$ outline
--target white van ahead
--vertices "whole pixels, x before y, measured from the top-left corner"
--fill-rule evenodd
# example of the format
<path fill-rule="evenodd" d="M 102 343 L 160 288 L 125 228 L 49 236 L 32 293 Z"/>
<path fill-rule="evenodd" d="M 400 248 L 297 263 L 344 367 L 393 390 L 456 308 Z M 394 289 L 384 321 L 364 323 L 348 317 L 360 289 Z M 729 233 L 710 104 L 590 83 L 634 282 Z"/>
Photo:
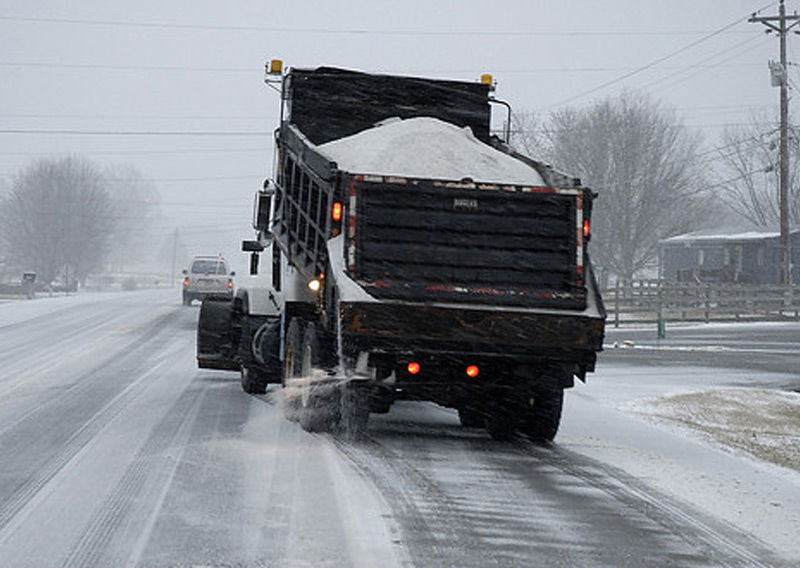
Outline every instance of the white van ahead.
<path fill-rule="evenodd" d="M 220 256 L 194 256 L 189 270 L 183 270 L 184 277 L 182 294 L 184 305 L 190 305 L 194 299 L 201 300 L 208 296 L 224 297 L 233 298 L 233 280 L 234 272 L 229 272 L 227 262 Z"/>

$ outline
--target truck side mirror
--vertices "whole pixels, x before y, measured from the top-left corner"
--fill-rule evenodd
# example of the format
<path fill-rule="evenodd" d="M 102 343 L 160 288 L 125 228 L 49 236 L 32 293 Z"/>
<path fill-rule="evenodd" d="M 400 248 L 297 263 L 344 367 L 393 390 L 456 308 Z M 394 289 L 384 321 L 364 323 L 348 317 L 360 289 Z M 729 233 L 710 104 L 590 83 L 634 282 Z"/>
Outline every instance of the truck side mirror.
<path fill-rule="evenodd" d="M 271 206 L 272 202 L 272 198 L 275 193 L 274 185 L 269 180 L 265 180 L 263 190 L 257 192 L 255 197 L 253 227 L 257 230 L 264 233 L 268 233 Z"/>
<path fill-rule="evenodd" d="M 264 250 L 264 246 L 257 239 L 252 241 L 242 241 L 242 252 L 251 252 L 249 271 L 250 275 L 258 275 L 259 253 Z"/>
<path fill-rule="evenodd" d="M 259 252 L 252 252 L 250 258 L 250 264 L 249 269 L 250 275 L 254 276 L 258 274 L 259 256 Z"/>

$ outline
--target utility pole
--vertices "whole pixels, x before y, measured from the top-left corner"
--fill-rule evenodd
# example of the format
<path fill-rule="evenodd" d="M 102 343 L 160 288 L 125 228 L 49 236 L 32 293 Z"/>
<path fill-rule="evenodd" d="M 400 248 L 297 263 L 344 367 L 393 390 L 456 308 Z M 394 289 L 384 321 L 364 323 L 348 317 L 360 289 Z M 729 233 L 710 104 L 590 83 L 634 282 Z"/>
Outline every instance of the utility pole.
<path fill-rule="evenodd" d="M 772 85 L 780 87 L 780 151 L 779 184 L 780 233 L 780 250 L 781 284 L 791 285 L 791 261 L 789 231 L 789 196 L 788 185 L 789 181 L 788 152 L 788 79 L 786 55 L 786 34 L 799 23 L 800 17 L 796 14 L 786 16 L 784 0 L 780 0 L 778 16 L 758 16 L 754 13 L 748 20 L 751 23 L 761 23 L 767 27 L 767 33 L 777 32 L 780 40 L 780 61 L 778 65 L 771 62 L 770 67 L 772 74 Z"/>
<path fill-rule="evenodd" d="M 173 240 L 172 261 L 172 265 L 170 277 L 170 287 L 174 287 L 176 284 L 176 261 L 177 257 L 178 237 L 178 229 L 176 226 L 174 233 Z"/>

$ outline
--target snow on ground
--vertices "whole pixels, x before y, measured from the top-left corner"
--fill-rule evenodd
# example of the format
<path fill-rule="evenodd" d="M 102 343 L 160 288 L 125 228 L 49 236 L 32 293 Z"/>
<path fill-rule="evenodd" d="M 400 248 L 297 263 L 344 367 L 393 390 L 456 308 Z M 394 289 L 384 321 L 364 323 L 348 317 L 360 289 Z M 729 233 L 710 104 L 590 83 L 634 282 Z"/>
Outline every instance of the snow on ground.
<path fill-rule="evenodd" d="M 567 391 L 564 419 L 557 443 L 617 468 L 681 498 L 753 534 L 790 558 L 800 558 L 800 423 L 800 394 L 763 388 L 733 388 L 729 385 L 757 381 L 765 371 L 737 371 L 680 365 L 646 366 L 601 359 L 597 371 L 586 384 Z M 95 294 L 79 294 L 72 296 L 0 302 L 0 325 L 6 325 L 98 300 Z M 103 294 L 117 302 L 134 292 Z M 358 520 L 368 526 L 371 519 Z M 709 347 L 702 343 L 693 349 Z"/>
<path fill-rule="evenodd" d="M 734 388 L 730 385 L 762 384 L 785 384 L 796 375 L 746 369 L 738 370 L 670 363 L 642 365 L 633 360 L 605 358 L 602 353 L 596 371 L 586 383 L 566 392 L 564 415 L 557 442 L 572 450 L 619 469 L 760 539 L 786 558 L 800 559 L 800 465 L 798 461 L 800 442 L 800 395 L 775 389 Z"/>
<path fill-rule="evenodd" d="M 31 299 L 20 297 L 10 297 L 0 298 L 0 325 L 8 325 L 57 311 L 97 301 L 97 294 L 103 294 L 103 298 L 117 296 L 123 297 L 130 292 L 82 292 L 77 294 L 66 295 L 62 294 L 48 295 L 40 294 Z"/>
<path fill-rule="evenodd" d="M 766 389 L 744 388 L 725 388 L 677 394 L 640 401 L 630 407 L 634 412 L 645 415 L 651 420 L 697 437 L 736 453 L 741 453 L 758 460 L 795 471 L 800 473 L 800 394 Z"/>
<path fill-rule="evenodd" d="M 405 120 L 391 119 L 365 131 L 320 145 L 318 149 L 336 163 L 340 169 L 353 173 L 387 175 L 453 180 L 471 179 L 476 182 L 512 184 L 531 186 L 545 186 L 543 179 L 533 168 L 478 140 L 468 128 L 460 128 L 434 118 L 420 117 Z"/>

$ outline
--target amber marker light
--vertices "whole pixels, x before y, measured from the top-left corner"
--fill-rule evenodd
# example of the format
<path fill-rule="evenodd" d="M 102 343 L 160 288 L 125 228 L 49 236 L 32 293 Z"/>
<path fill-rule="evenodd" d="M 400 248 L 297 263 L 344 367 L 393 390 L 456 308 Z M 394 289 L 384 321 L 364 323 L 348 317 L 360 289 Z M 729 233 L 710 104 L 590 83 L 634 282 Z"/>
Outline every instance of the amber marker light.
<path fill-rule="evenodd" d="M 332 217 L 333 221 L 337 222 L 341 221 L 342 215 L 342 204 L 339 202 L 334 202 L 332 208 Z"/>

